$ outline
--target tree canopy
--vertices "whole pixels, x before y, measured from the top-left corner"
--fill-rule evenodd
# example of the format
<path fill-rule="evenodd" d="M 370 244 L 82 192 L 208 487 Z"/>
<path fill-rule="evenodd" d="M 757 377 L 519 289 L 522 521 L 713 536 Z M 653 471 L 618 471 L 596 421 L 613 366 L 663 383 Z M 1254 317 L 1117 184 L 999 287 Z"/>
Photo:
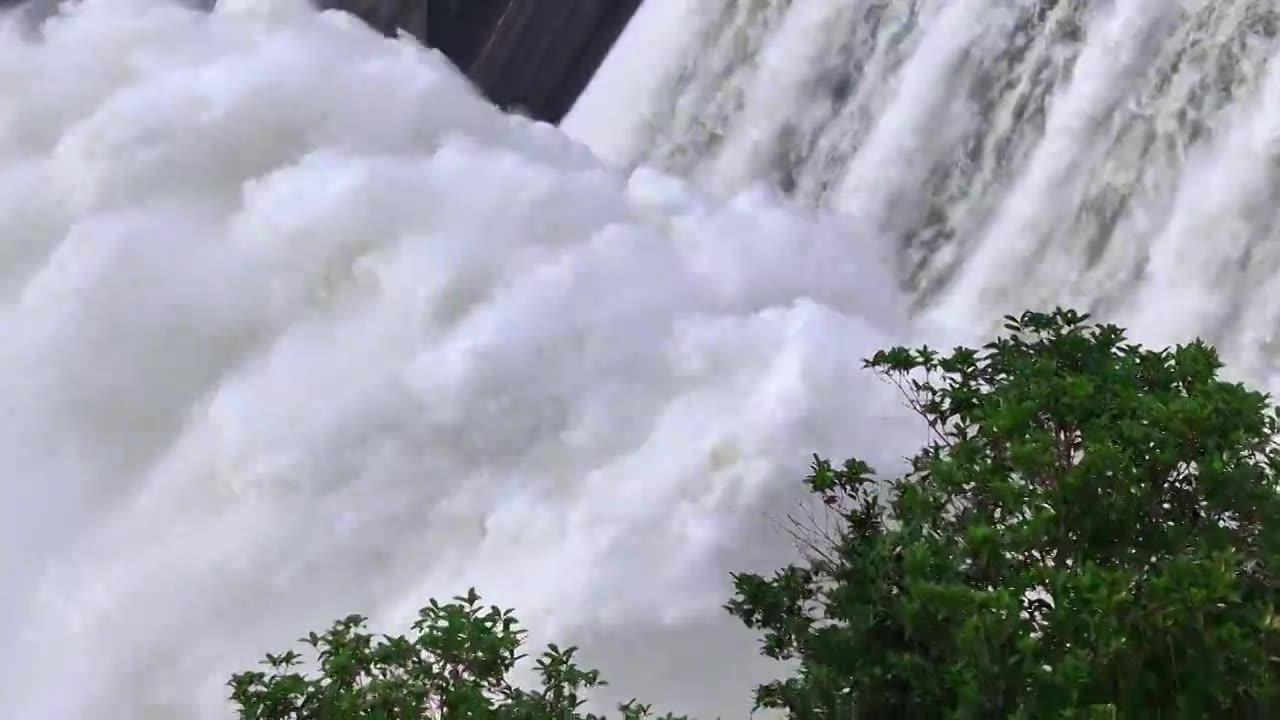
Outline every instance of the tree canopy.
<path fill-rule="evenodd" d="M 1061 310 L 1005 318 L 1008 334 L 978 350 L 960 348 L 945 356 L 928 348 L 895 348 L 877 353 L 866 365 L 898 385 L 932 429 L 932 441 L 912 459 L 909 474 L 885 483 L 856 458 L 838 467 L 817 457 L 807 483 L 839 519 L 835 533 L 812 544 L 807 563 L 787 567 L 771 577 L 738 574 L 730 612 L 764 633 L 766 655 L 801 660 L 799 675 L 758 689 L 761 706 L 785 708 L 793 718 L 1147 718 L 1274 717 L 1277 675 L 1276 566 L 1280 497 L 1277 493 L 1277 412 L 1266 395 L 1219 378 L 1222 363 L 1213 349 L 1199 341 L 1166 350 L 1147 350 L 1129 342 L 1115 325 L 1087 324 L 1088 316 Z"/>

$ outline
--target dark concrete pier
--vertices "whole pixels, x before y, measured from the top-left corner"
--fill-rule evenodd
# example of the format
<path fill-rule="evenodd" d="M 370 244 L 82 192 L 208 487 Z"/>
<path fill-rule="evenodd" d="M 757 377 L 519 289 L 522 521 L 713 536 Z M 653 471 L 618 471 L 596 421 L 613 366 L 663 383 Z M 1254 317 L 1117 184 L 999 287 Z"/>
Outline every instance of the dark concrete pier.
<path fill-rule="evenodd" d="M 642 0 L 317 0 L 320 7 L 342 9 L 358 16 L 380 31 L 391 35 L 400 28 L 447 55 L 499 107 L 514 109 L 549 123 L 556 123 L 568 112 L 638 7 Z"/>

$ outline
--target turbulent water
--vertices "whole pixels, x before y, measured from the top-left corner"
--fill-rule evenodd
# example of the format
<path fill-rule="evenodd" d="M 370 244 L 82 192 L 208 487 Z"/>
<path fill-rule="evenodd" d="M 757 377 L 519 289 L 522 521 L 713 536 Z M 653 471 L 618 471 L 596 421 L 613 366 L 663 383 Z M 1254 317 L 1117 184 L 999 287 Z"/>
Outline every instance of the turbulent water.
<path fill-rule="evenodd" d="M 629 32 L 627 52 L 615 53 L 565 126 L 618 166 L 643 164 L 693 178 L 712 191 L 733 192 L 763 181 L 810 205 L 841 212 L 856 221 L 858 237 L 895 250 L 899 279 L 913 291 L 917 315 L 987 323 L 1002 313 L 1062 301 L 1132 325 L 1142 338 L 1165 343 L 1205 333 L 1234 358 L 1237 370 L 1259 378 L 1274 369 L 1273 335 L 1280 320 L 1277 155 L 1280 138 L 1280 65 L 1275 64 L 1280 3 L 1266 0 L 813 0 L 671 2 L 649 3 Z M 625 121 L 601 119 L 635 95 L 645 99 Z M 678 41 L 669 37 L 671 26 L 684 29 Z"/>
<path fill-rule="evenodd" d="M 224 0 L 211 16 L 158 0 L 85 0 L 36 30 L 29 15 L 5 16 L 0 33 L 0 578 L 0 713 L 4 718 L 135 720 L 228 718 L 224 678 L 335 616 L 363 610 L 382 628 L 401 627 L 423 600 L 477 586 L 488 599 L 517 608 L 539 639 L 578 642 L 624 698 L 637 694 L 672 709 L 742 717 L 751 682 L 774 670 L 754 658 L 754 638 L 723 614 L 728 570 L 781 563 L 788 548 L 765 516 L 786 513 L 809 453 L 859 453 L 887 468 L 921 438 L 889 390 L 859 369 L 863 356 L 894 341 L 977 337 L 1004 313 L 1060 301 L 1132 324 L 1139 338 L 1166 343 L 1201 333 L 1222 345 L 1235 373 L 1269 384 L 1280 301 L 1276 145 L 1280 132 L 1279 6 L 1258 0 L 648 0 L 561 131 L 493 111 L 440 56 L 292 0 Z"/>

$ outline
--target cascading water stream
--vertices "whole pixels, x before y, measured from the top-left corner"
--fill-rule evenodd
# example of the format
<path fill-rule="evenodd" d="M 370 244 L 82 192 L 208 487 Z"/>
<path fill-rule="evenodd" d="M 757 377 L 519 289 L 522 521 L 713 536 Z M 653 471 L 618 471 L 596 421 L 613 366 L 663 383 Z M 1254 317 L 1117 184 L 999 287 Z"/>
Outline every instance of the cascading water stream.
<path fill-rule="evenodd" d="M 437 54 L 378 36 L 344 15 L 315 13 L 301 0 L 223 0 L 211 16 L 158 0 L 84 0 L 34 33 L 19 16 L 0 17 L 0 456 L 0 704 L 4 718 L 137 720 L 226 718 L 224 678 L 337 616 L 366 611 L 380 627 L 401 626 L 424 599 L 477 587 L 489 600 L 516 608 L 540 640 L 579 642 L 622 700 L 634 695 L 704 717 L 744 715 L 752 682 L 777 670 L 755 659 L 754 638 L 724 615 L 728 570 L 778 565 L 788 549 L 764 516 L 786 513 L 810 453 L 863 455 L 887 471 L 923 438 L 892 392 L 862 371 L 860 358 L 895 341 L 977 339 L 1005 313 L 1060 300 L 1132 323 L 1139 339 L 1169 342 L 1200 333 L 1223 345 L 1235 373 L 1270 384 L 1280 300 L 1276 249 L 1277 7 L 1257 0 L 648 0 L 565 125 L 568 134 L 491 110 Z"/>
<path fill-rule="evenodd" d="M 517 608 L 538 639 L 579 642 L 625 698 L 636 695 L 704 714 L 745 708 L 754 641 L 722 612 L 730 569 L 778 563 L 782 547 L 764 513 L 784 508 L 810 452 L 851 452 L 853 439 L 883 432 L 893 395 L 860 371 L 859 358 L 893 338 L 904 318 L 890 276 L 847 244 L 842 222 L 798 213 L 756 192 L 721 203 L 657 173 L 614 174 L 554 129 L 493 111 L 439 55 L 376 35 L 345 15 L 314 13 L 304 2 L 225 2 L 210 16 L 156 0 L 87 0 L 33 33 L 16 19 L 0 35 L 0 460 L 7 474 L 0 500 L 0 714 L 7 718 L 129 720 L 227 718 L 225 678 L 304 633 L 355 610 L 402 627 L 425 600 L 478 587 L 488 600 Z M 848 416 L 848 394 L 888 410 Z"/>
<path fill-rule="evenodd" d="M 642 164 L 693 177 L 719 192 L 733 192 L 762 181 L 806 204 L 841 211 L 854 219 L 859 242 L 893 250 L 922 317 L 987 328 L 1003 313 L 1060 301 L 1132 324 L 1140 338 L 1165 343 L 1204 333 L 1235 360 L 1234 369 L 1262 380 L 1273 372 L 1272 335 L 1279 319 L 1273 297 L 1280 246 L 1271 241 L 1279 192 L 1273 169 L 1279 119 L 1272 59 L 1280 48 L 1280 5 L 1254 0 L 890 0 L 741 2 L 703 2 L 696 18 L 733 18 L 722 22 L 663 20 L 667 27 L 687 28 L 683 54 L 671 53 L 673 72 L 651 57 L 647 76 L 667 79 L 647 92 L 644 116 L 623 124 L 606 121 L 605 104 L 628 96 L 636 76 L 606 65 L 564 126 L 617 166 Z M 659 32 L 644 12 L 627 32 L 635 36 Z M 622 67 L 635 49 L 610 59 Z"/>

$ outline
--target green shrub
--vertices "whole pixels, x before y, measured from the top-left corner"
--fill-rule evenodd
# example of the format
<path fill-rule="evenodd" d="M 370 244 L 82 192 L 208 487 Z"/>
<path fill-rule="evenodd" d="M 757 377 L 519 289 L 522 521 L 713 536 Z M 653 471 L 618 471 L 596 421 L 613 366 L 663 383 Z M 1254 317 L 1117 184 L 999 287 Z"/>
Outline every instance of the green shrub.
<path fill-rule="evenodd" d="M 364 631 L 366 618 L 355 614 L 335 623 L 326 633 L 301 639 L 317 656 L 319 675 L 307 675 L 298 671 L 303 656 L 293 651 L 266 657 L 267 670 L 238 673 L 230 679 L 231 698 L 243 720 L 601 720 L 598 715 L 580 714 L 584 691 L 604 685 L 597 671 L 580 669 L 574 662 L 575 647 L 562 650 L 553 644 L 536 660 L 543 689 L 530 692 L 513 687 L 506 678 L 519 660 L 525 632 L 509 610 L 482 607 L 474 590 L 446 605 L 433 600 L 419 612 L 412 637 L 376 637 Z M 649 707 L 632 702 L 619 707 L 625 720 L 639 720 L 650 717 Z M 681 720 L 668 714 L 665 720 Z"/>
<path fill-rule="evenodd" d="M 899 386 L 934 433 L 905 476 L 882 483 L 856 458 L 838 467 L 818 457 L 806 482 L 836 520 L 829 534 L 809 532 L 806 559 L 769 577 L 738 574 L 730 612 L 764 634 L 763 653 L 800 662 L 796 676 L 757 688 L 757 705 L 783 709 L 794 718 L 1278 718 L 1276 580 L 1280 506 L 1277 493 L 1277 415 L 1267 396 L 1220 379 L 1216 352 L 1200 342 L 1155 352 L 1128 343 L 1115 325 L 1086 325 L 1088 316 L 1061 310 L 1007 318 L 1010 334 L 978 350 L 959 348 L 946 357 L 929 349 L 894 348 L 877 354 L 866 364 Z"/>

